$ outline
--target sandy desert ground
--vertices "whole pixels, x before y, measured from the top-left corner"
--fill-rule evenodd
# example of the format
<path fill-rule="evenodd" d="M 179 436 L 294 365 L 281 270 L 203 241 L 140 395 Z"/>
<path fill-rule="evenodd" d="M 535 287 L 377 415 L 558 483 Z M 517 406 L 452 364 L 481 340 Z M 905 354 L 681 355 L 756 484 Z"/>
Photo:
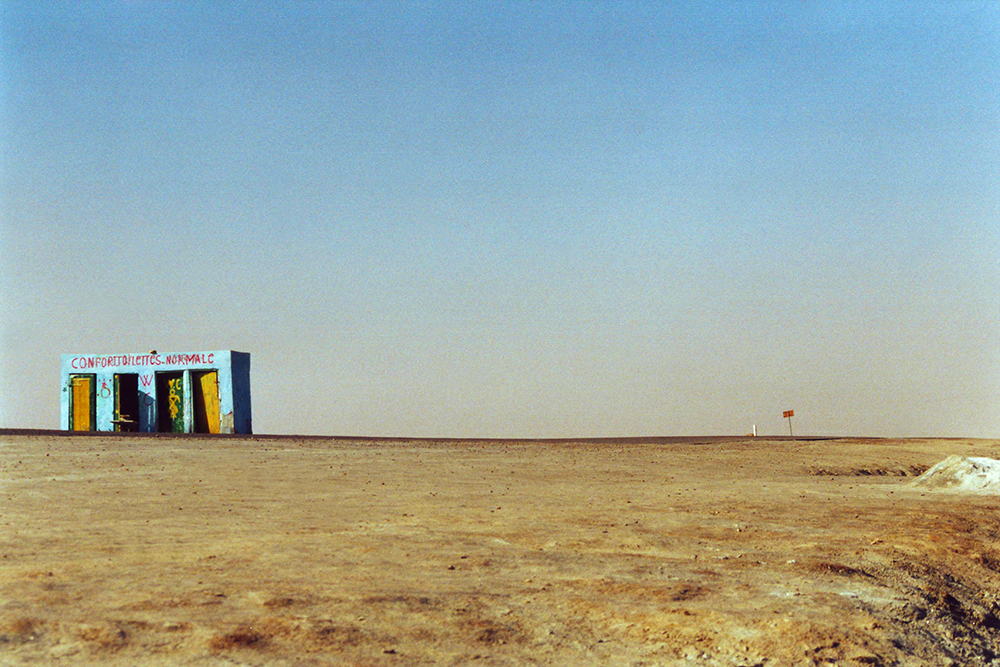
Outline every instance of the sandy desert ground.
<path fill-rule="evenodd" d="M 1000 441 L 941 439 L 785 439 L 721 438 L 559 442 L 387 440 L 255 437 L 193 437 L 0 433 L 0 665 L 707 665 L 1000 665 L 1000 497 L 952 493 L 912 485 L 914 477 L 950 454 L 1000 458 Z"/>

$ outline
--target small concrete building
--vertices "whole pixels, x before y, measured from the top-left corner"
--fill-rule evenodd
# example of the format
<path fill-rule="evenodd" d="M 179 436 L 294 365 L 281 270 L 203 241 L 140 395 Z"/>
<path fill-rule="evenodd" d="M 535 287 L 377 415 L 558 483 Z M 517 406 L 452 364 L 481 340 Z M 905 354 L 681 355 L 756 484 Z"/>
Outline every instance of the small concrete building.
<path fill-rule="evenodd" d="M 249 353 L 227 350 L 196 352 L 107 355 L 93 354 L 62 354 L 61 375 L 61 429 L 77 431 L 114 431 L 200 433 L 252 433 Z"/>

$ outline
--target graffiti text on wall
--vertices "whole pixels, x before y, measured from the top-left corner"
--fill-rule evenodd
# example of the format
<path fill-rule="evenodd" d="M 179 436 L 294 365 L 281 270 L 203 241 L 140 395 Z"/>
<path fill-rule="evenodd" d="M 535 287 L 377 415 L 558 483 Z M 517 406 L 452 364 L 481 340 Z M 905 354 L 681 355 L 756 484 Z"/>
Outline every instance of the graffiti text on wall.
<path fill-rule="evenodd" d="M 170 365 L 177 366 L 214 364 L 214 353 L 190 353 L 188 354 L 157 354 L 135 355 L 81 356 L 71 358 L 70 365 L 74 370 L 128 366 L 151 366 Z"/>

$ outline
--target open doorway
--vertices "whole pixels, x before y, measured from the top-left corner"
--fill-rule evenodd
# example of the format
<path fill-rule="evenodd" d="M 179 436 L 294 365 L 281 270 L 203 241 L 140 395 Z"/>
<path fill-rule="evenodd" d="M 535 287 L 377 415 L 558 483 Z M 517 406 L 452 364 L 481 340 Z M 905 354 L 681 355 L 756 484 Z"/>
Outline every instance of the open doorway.
<path fill-rule="evenodd" d="M 114 374 L 114 391 L 115 399 L 113 423 L 116 431 L 127 432 L 134 432 L 139 430 L 139 407 L 138 384 L 138 374 Z"/>
<path fill-rule="evenodd" d="M 220 433 L 220 417 L 218 371 L 212 370 L 210 371 L 192 371 L 191 376 L 192 380 L 194 429 L 195 433 Z"/>

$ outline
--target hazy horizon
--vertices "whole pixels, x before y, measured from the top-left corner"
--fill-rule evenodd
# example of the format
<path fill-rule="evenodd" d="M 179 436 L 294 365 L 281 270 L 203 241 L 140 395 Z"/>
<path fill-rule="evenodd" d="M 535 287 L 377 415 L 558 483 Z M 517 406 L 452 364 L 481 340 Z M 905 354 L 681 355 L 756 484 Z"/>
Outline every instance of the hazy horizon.
<path fill-rule="evenodd" d="M 403 2 L 383 3 L 120 2 L 2 2 L 0 21 L 0 428 L 58 428 L 60 354 L 233 349 L 251 353 L 254 430 L 260 433 L 481 438 L 724 435 L 788 435 L 782 410 L 795 409 L 795 435 L 1000 437 L 1000 2 L 788 3 L 756 2 L 604 3 Z"/>

